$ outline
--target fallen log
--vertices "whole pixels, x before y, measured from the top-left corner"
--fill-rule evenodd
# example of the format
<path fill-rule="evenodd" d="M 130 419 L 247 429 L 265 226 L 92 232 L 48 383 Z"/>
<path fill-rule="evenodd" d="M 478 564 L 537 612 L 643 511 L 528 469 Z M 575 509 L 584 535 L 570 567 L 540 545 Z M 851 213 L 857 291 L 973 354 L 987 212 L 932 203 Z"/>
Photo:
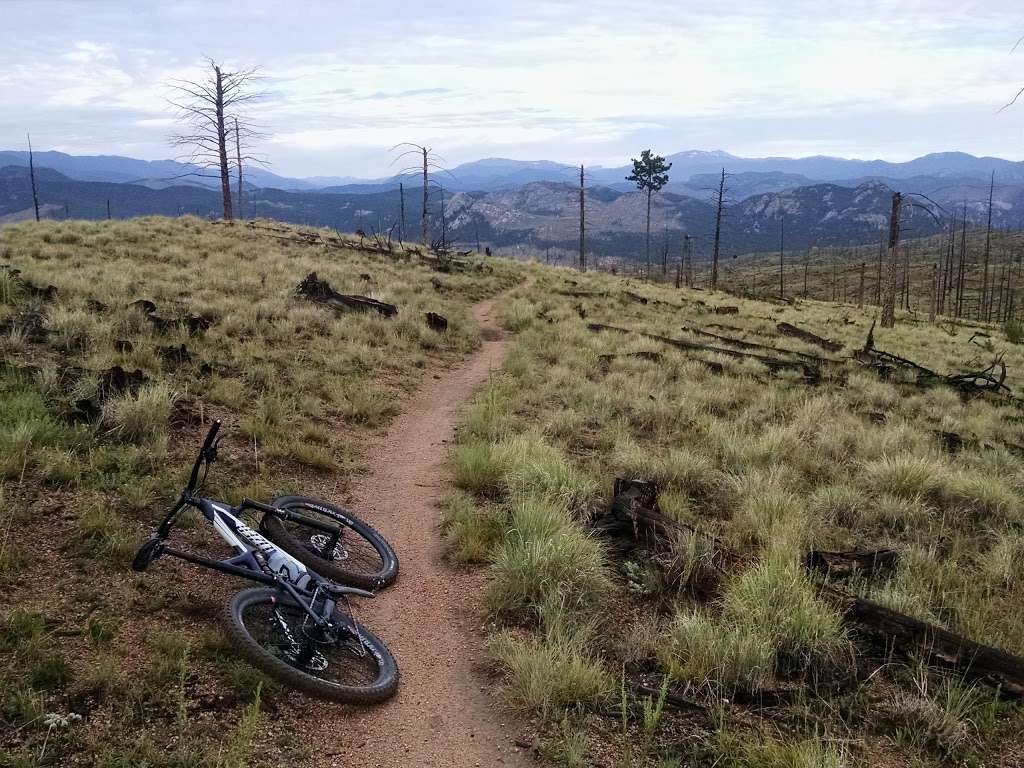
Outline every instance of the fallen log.
<path fill-rule="evenodd" d="M 713 346 L 700 344 L 621 327 L 595 323 L 588 323 L 587 328 L 592 331 L 612 331 L 625 334 L 633 334 L 656 340 L 685 351 L 708 352 L 720 354 L 738 359 L 753 359 L 763 364 L 773 372 L 780 370 L 795 370 L 800 372 L 808 383 L 817 383 L 821 381 L 821 372 L 818 367 L 802 361 L 785 360 L 778 358 Z"/>
<path fill-rule="evenodd" d="M 326 280 L 320 280 L 315 272 L 310 272 L 296 288 L 296 293 L 310 301 L 328 306 L 337 311 L 375 311 L 385 317 L 390 318 L 398 313 L 397 307 L 365 296 L 340 294 L 332 288 Z"/>
<path fill-rule="evenodd" d="M 777 331 L 782 335 L 796 338 L 820 347 L 825 350 L 833 353 L 842 351 L 844 344 L 817 335 L 811 332 L 786 322 L 781 322 L 776 325 Z"/>
<path fill-rule="evenodd" d="M 896 611 L 866 599 L 851 596 L 834 588 L 822 586 L 819 593 L 840 609 L 845 622 L 875 637 L 884 647 L 885 653 L 906 656 L 921 654 L 925 663 L 949 670 L 967 679 L 992 685 L 1002 693 L 1018 698 L 1024 697 L 1024 658 L 994 647 L 975 642 L 963 636 Z"/>
<path fill-rule="evenodd" d="M 647 305 L 649 301 L 648 298 L 630 291 L 623 291 L 623 295 L 630 299 L 643 305 Z"/>
<path fill-rule="evenodd" d="M 719 315 L 739 315 L 739 307 L 732 305 L 727 305 L 725 306 L 718 306 L 713 309 L 714 314 Z"/>
<path fill-rule="evenodd" d="M 840 364 L 840 360 L 827 359 L 793 350 L 775 347 L 739 339 L 681 325 L 680 329 L 688 333 L 712 339 L 744 349 L 765 351 L 780 354 L 792 355 L 819 364 Z"/>
<path fill-rule="evenodd" d="M 898 562 L 899 554 L 896 550 L 888 549 L 860 552 L 832 552 L 813 550 L 806 554 L 804 564 L 807 570 L 818 572 L 832 579 L 844 579 L 854 575 L 864 575 L 875 576 L 892 571 Z"/>
<path fill-rule="evenodd" d="M 1011 390 L 1005 383 L 1007 372 L 1005 364 L 1000 354 L 986 369 L 961 373 L 944 375 L 901 356 L 878 349 L 874 346 L 873 330 L 876 324 L 872 323 L 864 347 L 856 352 L 853 357 L 857 361 L 875 368 L 883 378 L 888 376 L 894 368 L 902 368 L 914 371 L 916 375 L 916 383 L 928 386 L 937 383 L 945 384 L 959 391 L 963 397 L 986 393 L 1006 396 L 1019 403 L 1019 399 L 1014 397 Z"/>

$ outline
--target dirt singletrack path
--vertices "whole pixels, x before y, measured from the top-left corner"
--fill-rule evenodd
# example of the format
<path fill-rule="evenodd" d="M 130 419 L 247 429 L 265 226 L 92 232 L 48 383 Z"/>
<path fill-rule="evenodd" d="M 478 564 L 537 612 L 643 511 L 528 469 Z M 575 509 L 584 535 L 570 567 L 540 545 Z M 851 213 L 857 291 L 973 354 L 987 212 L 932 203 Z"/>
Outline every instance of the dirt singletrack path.
<path fill-rule="evenodd" d="M 451 437 L 460 408 L 504 361 L 511 343 L 491 317 L 496 297 L 475 305 L 471 314 L 481 327 L 482 348 L 457 367 L 428 377 L 381 439 L 374 442 L 364 456 L 371 471 L 353 483 L 350 501 L 352 510 L 376 527 L 393 545 L 401 562 L 398 582 L 373 601 L 359 601 L 357 616 L 381 636 L 396 657 L 402 675 L 398 694 L 386 704 L 371 709 L 353 709 L 326 727 L 340 742 L 331 745 L 331 764 L 348 768 L 449 768 L 503 766 L 518 768 L 536 765 L 525 751 L 514 744 L 516 733 L 508 714 L 489 692 L 484 666 L 479 602 L 484 578 L 479 572 L 456 568 L 444 560 L 445 547 L 438 530 L 440 501 L 444 494 L 446 443 Z"/>

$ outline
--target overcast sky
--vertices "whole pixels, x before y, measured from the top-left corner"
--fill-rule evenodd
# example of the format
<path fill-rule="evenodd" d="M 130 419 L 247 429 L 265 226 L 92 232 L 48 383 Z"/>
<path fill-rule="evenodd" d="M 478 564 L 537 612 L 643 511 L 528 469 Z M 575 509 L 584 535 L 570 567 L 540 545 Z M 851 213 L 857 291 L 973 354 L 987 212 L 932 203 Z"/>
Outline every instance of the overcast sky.
<path fill-rule="evenodd" d="M 0 149 L 23 148 L 26 129 L 37 147 L 79 154 L 120 154 L 156 160 L 176 155 L 166 140 L 174 125 L 164 83 L 175 77 L 197 77 L 205 55 L 232 67 L 261 66 L 267 98 L 250 111 L 270 135 L 262 147 L 277 174 L 292 176 L 330 175 L 377 176 L 391 173 L 389 147 L 404 140 L 430 144 L 452 165 L 483 157 L 507 157 L 619 166 L 648 145 L 663 154 L 689 149 L 721 149 L 745 156 L 824 154 L 902 160 L 934 151 L 957 150 L 1024 160 L 1024 105 L 997 112 L 1024 84 L 1024 45 L 1011 50 L 1024 31 L 1024 5 L 1019 1 L 865 0 L 854 3 L 716 0 L 692 11 L 684 0 L 609 2 L 357 2 L 169 0 L 127 3 L 0 0 Z"/>

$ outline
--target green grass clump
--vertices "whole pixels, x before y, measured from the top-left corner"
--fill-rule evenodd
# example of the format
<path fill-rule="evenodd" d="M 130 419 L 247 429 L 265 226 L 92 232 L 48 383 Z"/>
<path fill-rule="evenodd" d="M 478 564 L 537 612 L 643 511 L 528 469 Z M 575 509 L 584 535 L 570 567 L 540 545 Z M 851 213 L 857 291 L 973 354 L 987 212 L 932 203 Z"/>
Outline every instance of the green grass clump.
<path fill-rule="evenodd" d="M 993 524 L 1005 522 L 1020 522 L 1022 513 L 1022 504 L 1020 494 L 1003 478 L 972 469 L 964 469 L 953 473 L 944 479 L 942 490 L 942 504 L 955 514 L 967 515 L 985 524 Z"/>
<path fill-rule="evenodd" d="M 442 527 L 448 539 L 451 553 L 460 562 L 485 562 L 493 549 L 504 533 L 505 517 L 501 507 L 484 503 L 478 503 L 470 496 L 461 492 L 453 492 L 446 500 L 443 511 Z"/>
<path fill-rule="evenodd" d="M 844 749 L 833 742 L 817 738 L 786 740 L 763 738 L 751 740 L 740 740 L 732 735 L 719 737 L 719 758 L 715 763 L 728 768 L 846 768 L 851 765 Z"/>
<path fill-rule="evenodd" d="M 839 615 L 817 598 L 814 586 L 795 564 L 774 553 L 742 574 L 727 586 L 716 614 L 688 607 L 679 610 L 667 630 L 663 658 L 674 677 L 703 686 L 759 690 L 780 675 L 807 672 L 811 670 L 831 671 L 844 662 L 851 651 Z"/>
<path fill-rule="evenodd" d="M 699 686 L 720 686 L 750 690 L 758 690 L 766 686 L 772 678 L 775 666 L 775 650 L 768 637 L 751 633 L 726 617 L 714 616 L 697 609 L 686 609 L 678 611 L 667 630 L 661 653 L 666 667 L 674 678 L 684 683 L 693 683 Z"/>
<path fill-rule="evenodd" d="M 558 591 L 574 601 L 592 605 L 599 603 L 609 589 L 609 575 L 603 550 L 599 542 L 585 533 L 572 519 L 564 507 L 556 499 L 527 495 L 510 503 L 508 528 L 504 539 L 495 548 L 486 600 L 490 613 L 500 615 L 522 615 L 539 605 L 554 592 Z"/>
<path fill-rule="evenodd" d="M 481 440 L 474 440 L 457 445 L 451 455 L 451 464 L 456 486 L 477 496 L 497 498 L 503 487 L 505 468 L 492 444 Z"/>
<path fill-rule="evenodd" d="M 897 497 L 907 499 L 926 498 L 932 496 L 941 489 L 944 475 L 949 470 L 943 463 L 932 457 L 904 453 L 891 456 L 885 456 L 876 460 L 867 462 L 863 468 L 863 473 L 866 482 L 874 491 L 888 493 Z"/>
<path fill-rule="evenodd" d="M 137 393 L 125 393 L 108 400 L 104 406 L 103 421 L 117 438 L 125 442 L 162 447 L 166 439 L 167 426 L 169 421 L 173 404 L 177 396 L 169 384 L 161 382 L 142 386 Z"/>
<path fill-rule="evenodd" d="M 506 690 L 513 701 L 547 719 L 558 719 L 569 709 L 579 709 L 592 706 L 607 698 L 614 689 L 614 679 L 594 652 L 594 641 L 597 631 L 593 620 L 574 611 L 563 595 L 552 591 L 538 608 L 541 632 L 540 637 L 526 637 L 510 631 L 500 633 L 491 639 L 490 650 L 503 668 Z"/>

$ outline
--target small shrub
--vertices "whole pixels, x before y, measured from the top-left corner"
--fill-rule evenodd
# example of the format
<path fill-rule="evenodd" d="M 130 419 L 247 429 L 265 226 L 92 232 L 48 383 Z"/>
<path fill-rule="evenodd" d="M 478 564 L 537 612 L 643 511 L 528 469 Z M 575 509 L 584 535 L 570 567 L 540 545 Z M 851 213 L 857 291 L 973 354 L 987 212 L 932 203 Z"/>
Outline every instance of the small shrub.
<path fill-rule="evenodd" d="M 1024 323 L 1017 320 L 1008 320 L 1003 327 L 1004 336 L 1009 343 L 1020 344 L 1024 339 Z"/>

